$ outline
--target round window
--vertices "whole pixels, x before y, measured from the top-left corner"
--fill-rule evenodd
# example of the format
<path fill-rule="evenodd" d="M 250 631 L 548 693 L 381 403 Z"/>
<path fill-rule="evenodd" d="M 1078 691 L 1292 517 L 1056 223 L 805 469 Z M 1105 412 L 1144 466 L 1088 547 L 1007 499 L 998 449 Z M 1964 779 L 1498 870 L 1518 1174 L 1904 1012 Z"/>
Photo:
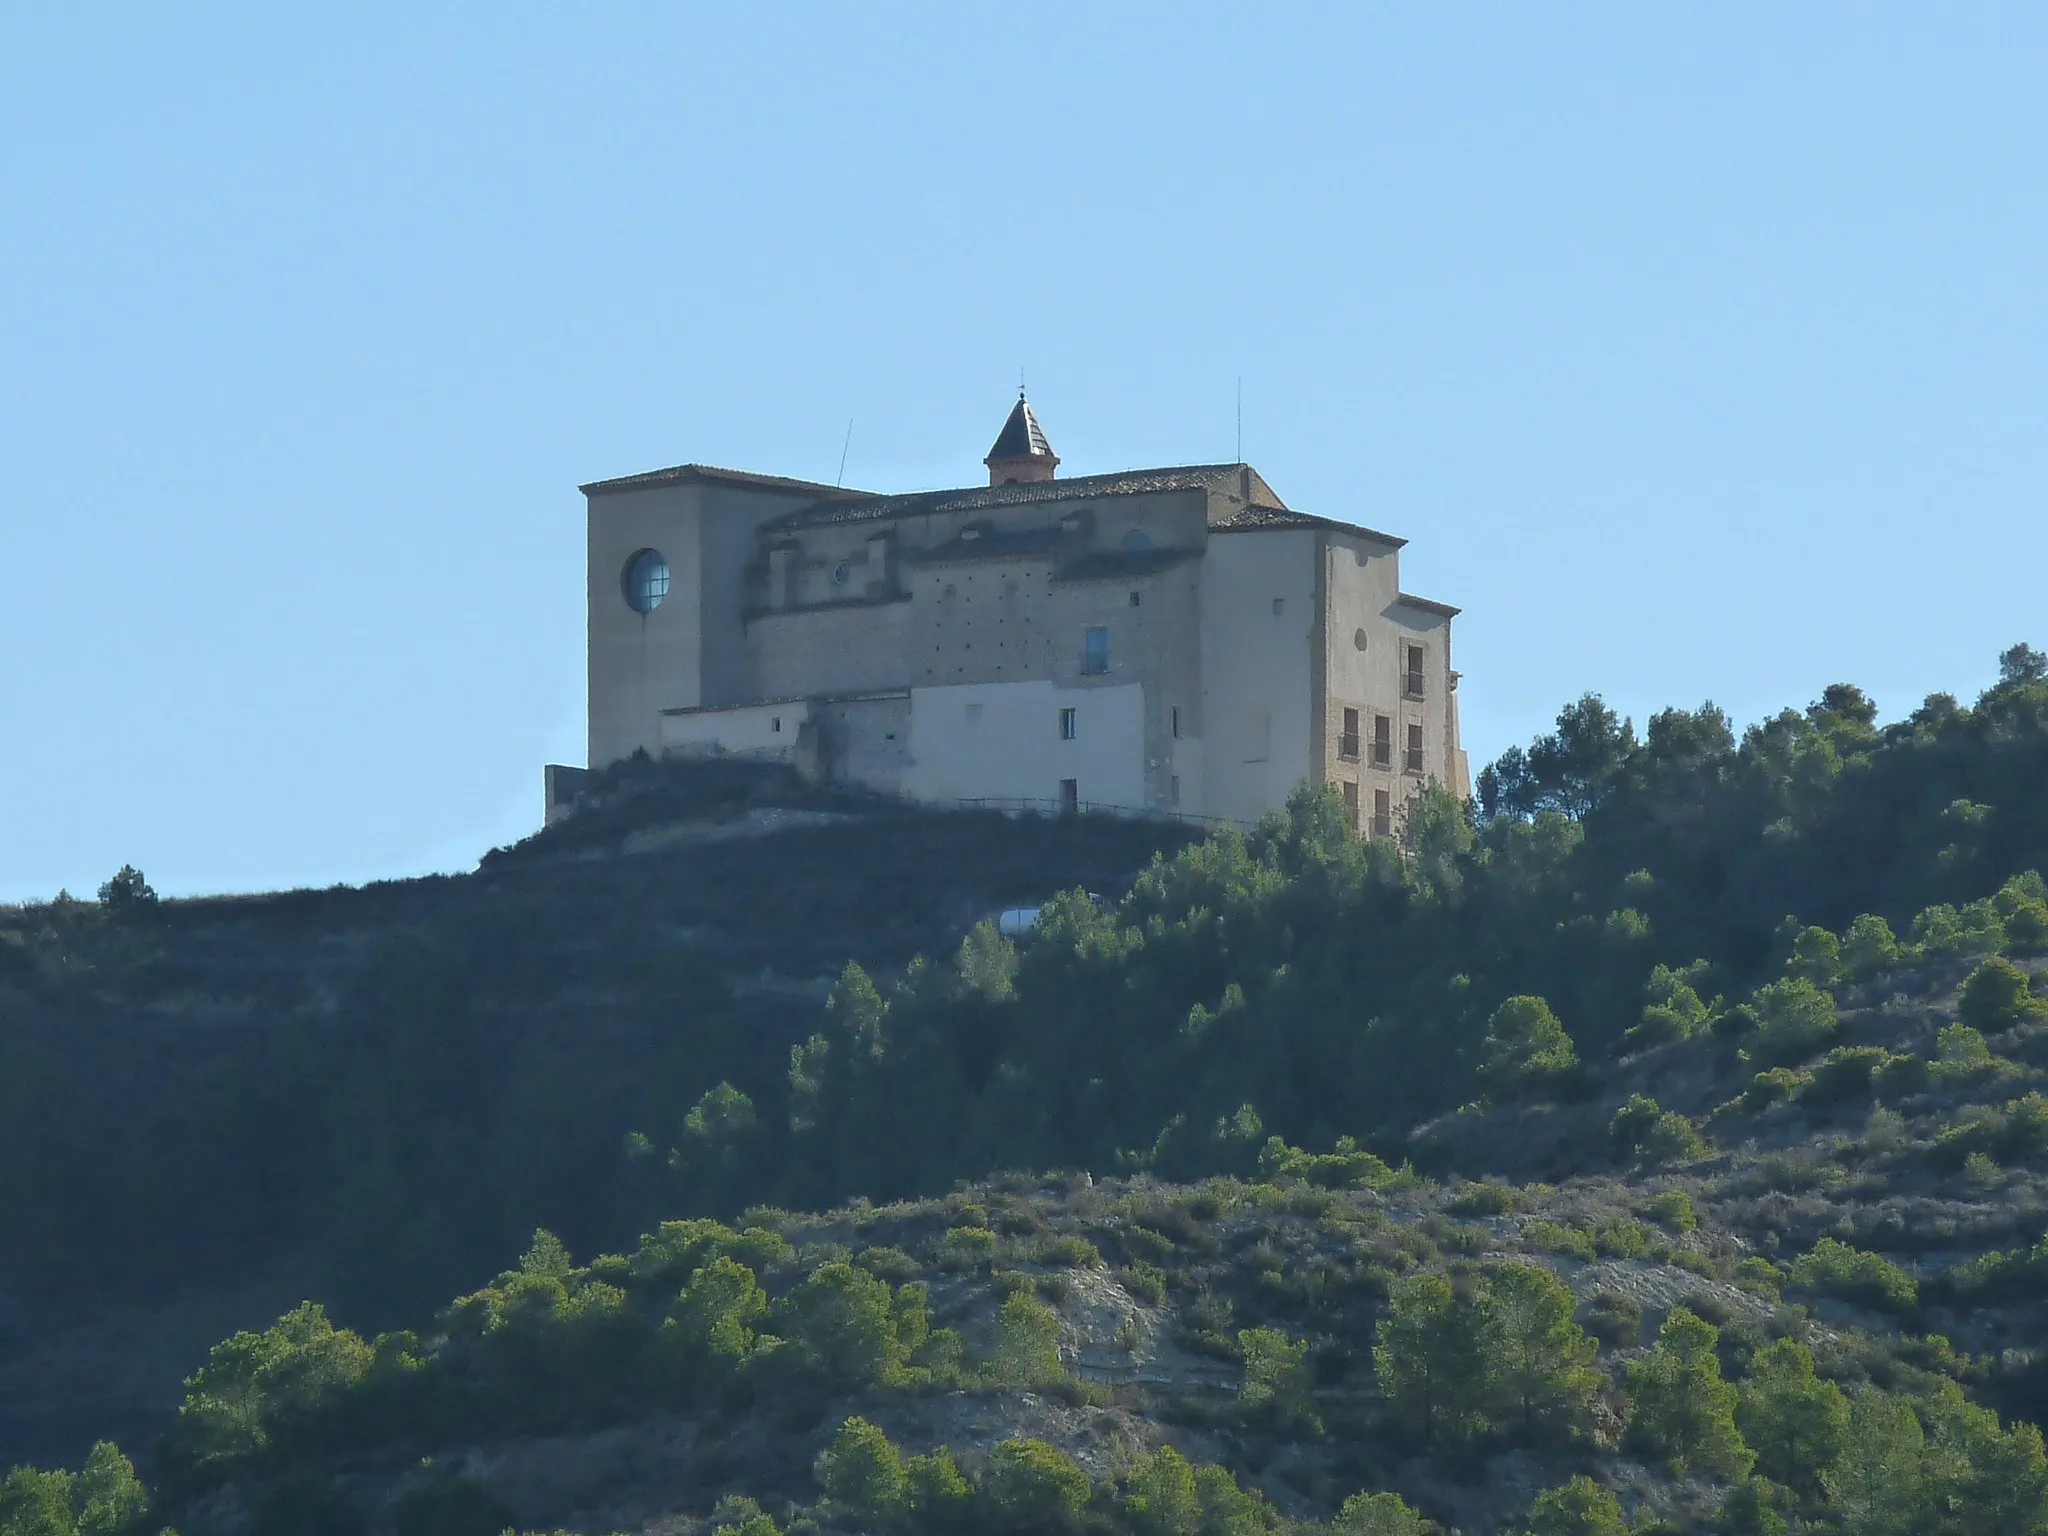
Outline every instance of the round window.
<path fill-rule="evenodd" d="M 843 586 L 850 581 L 851 567 L 849 562 L 841 561 L 833 569 L 831 578 L 834 585 Z"/>
<path fill-rule="evenodd" d="M 1134 528 L 1126 532 L 1122 540 L 1122 549 L 1128 552 L 1142 552 L 1152 548 L 1152 540 L 1144 530 Z"/>
<path fill-rule="evenodd" d="M 646 548 L 635 553 L 626 564 L 621 577 L 622 594 L 629 608 L 642 615 L 650 613 L 663 602 L 668 593 L 670 582 L 670 568 L 664 556 L 657 550 Z"/>

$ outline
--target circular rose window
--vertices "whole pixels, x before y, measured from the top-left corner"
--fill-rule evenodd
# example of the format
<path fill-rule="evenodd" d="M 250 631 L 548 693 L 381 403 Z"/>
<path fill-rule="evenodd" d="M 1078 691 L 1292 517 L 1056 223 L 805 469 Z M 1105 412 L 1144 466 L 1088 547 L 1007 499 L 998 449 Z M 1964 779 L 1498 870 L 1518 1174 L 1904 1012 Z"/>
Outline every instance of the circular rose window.
<path fill-rule="evenodd" d="M 650 613 L 663 602 L 668 593 L 670 582 L 670 568 L 664 556 L 657 550 L 646 548 L 635 553 L 626 564 L 621 577 L 622 594 L 629 608 L 642 615 Z"/>

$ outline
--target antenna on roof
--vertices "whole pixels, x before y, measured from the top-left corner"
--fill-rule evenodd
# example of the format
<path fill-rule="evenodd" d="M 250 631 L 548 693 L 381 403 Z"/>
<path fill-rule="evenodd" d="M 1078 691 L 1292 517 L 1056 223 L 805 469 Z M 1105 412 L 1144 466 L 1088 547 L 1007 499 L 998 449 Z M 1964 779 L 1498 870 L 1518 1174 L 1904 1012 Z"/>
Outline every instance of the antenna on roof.
<path fill-rule="evenodd" d="M 1025 370 L 1024 366 L 1020 364 L 1019 373 L 1019 392 L 1020 400 L 1025 399 Z"/>
<path fill-rule="evenodd" d="M 1238 376 L 1236 383 L 1236 462 L 1240 463 L 1244 461 L 1242 445 L 1242 429 L 1243 425 L 1242 406 L 1242 376 Z"/>
<path fill-rule="evenodd" d="M 842 453 L 838 474 L 835 480 L 835 488 L 840 488 L 843 484 L 844 472 L 847 460 L 847 454 L 850 449 L 850 440 L 853 427 L 853 418 L 850 417 L 843 444 Z"/>

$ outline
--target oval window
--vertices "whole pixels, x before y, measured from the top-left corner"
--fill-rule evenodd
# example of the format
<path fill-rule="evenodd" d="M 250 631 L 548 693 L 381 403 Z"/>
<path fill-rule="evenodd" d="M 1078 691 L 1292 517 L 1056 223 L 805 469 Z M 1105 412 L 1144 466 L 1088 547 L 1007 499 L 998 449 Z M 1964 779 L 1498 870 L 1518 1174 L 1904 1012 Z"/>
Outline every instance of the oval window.
<path fill-rule="evenodd" d="M 1356 649 L 1362 652 L 1368 649 L 1368 638 L 1366 632 L 1363 628 L 1357 628 L 1354 633 L 1354 644 Z"/>
<path fill-rule="evenodd" d="M 833 568 L 831 579 L 834 585 L 843 586 L 849 582 L 851 574 L 851 567 L 849 562 L 841 561 Z"/>
<path fill-rule="evenodd" d="M 663 602 L 669 590 L 670 568 L 665 558 L 657 549 L 645 548 L 635 553 L 626 564 L 621 577 L 622 594 L 627 605 L 632 611 L 644 615 L 650 613 Z"/>

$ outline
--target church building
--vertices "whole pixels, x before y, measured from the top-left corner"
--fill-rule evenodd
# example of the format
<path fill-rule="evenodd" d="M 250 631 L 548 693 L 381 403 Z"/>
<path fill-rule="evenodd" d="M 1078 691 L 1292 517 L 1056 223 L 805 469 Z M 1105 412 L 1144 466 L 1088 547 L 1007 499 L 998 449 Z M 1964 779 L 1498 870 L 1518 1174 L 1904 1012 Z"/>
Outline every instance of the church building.
<path fill-rule="evenodd" d="M 1390 836 L 1404 802 L 1429 780 L 1468 795 L 1451 652 L 1453 608 L 1400 590 L 1401 539 L 1345 519 L 1292 510 L 1249 464 L 1208 464 L 1058 478 L 1059 459 L 1021 392 L 986 459 L 988 485 L 890 496 L 692 464 L 583 485 L 588 511 L 589 766 L 599 768 L 641 750 L 656 757 L 726 754 L 789 762 L 810 775 L 940 804 L 969 802 L 1164 813 L 1248 824 L 1306 781 L 1336 784 L 1362 832 Z M 564 810 L 575 774 L 550 772 L 549 815 Z"/>

